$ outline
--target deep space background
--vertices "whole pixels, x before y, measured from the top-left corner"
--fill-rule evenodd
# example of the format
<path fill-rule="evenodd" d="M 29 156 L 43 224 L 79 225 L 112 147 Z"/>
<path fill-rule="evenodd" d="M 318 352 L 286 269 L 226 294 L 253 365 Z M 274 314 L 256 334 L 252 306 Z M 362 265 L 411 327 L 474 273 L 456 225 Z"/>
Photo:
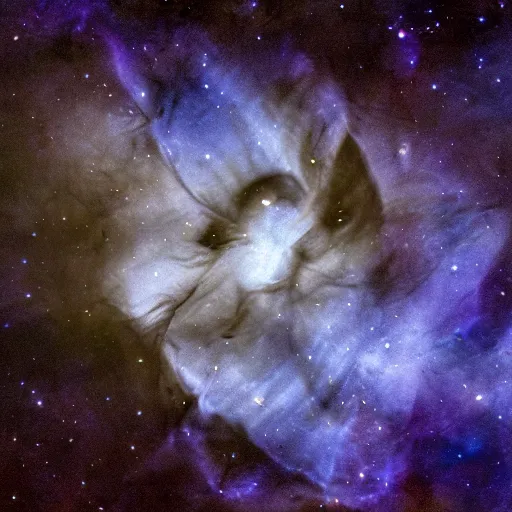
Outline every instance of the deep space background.
<path fill-rule="evenodd" d="M 509 0 L 268 0 L 264 1 L 96 0 L 0 0 L 0 511 L 305 511 L 316 510 L 407 511 L 512 511 L 512 175 L 512 8 Z M 236 217 L 235 192 L 253 179 L 248 162 L 259 168 L 288 169 L 307 183 L 310 211 L 320 219 L 301 248 L 313 271 L 293 274 L 297 289 L 248 294 L 248 270 L 231 255 L 229 229 L 211 222 Z M 262 393 L 283 390 L 276 405 Z M 341 201 L 347 217 L 333 220 Z M 350 169 L 339 180 L 331 169 Z M 332 417 L 327 434 L 318 425 Z M 218 245 L 211 232 L 227 238 Z"/>

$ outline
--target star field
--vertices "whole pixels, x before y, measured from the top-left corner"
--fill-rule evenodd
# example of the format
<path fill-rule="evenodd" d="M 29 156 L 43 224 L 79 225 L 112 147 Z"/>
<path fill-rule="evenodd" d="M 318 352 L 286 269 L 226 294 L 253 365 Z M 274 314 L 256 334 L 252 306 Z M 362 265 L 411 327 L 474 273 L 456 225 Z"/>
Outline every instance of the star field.
<path fill-rule="evenodd" d="M 14 510 L 352 511 L 505 511 L 512 508 L 512 391 L 512 259 L 510 160 L 511 74 L 508 55 L 512 39 L 511 8 L 508 1 L 430 2 L 231 0 L 215 2 L 80 0 L 51 2 L 27 0 L 0 7 L 0 93 L 1 247 L 0 325 L 2 414 L 0 509 Z"/>

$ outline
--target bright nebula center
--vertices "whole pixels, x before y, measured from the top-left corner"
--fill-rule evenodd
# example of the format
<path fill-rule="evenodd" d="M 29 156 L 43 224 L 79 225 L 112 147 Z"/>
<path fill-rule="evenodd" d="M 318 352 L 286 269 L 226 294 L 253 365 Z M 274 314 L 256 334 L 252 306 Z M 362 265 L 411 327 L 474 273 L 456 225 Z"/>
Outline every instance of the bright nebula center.
<path fill-rule="evenodd" d="M 260 212 L 246 221 L 246 232 L 248 247 L 241 249 L 240 264 L 237 268 L 237 273 L 241 284 L 248 290 L 257 290 L 283 281 L 291 275 L 295 264 L 295 258 L 294 245 L 312 228 L 313 222 L 311 217 L 304 217 L 295 206 L 282 202 L 273 203 L 264 198 L 261 203 L 265 206 Z"/>

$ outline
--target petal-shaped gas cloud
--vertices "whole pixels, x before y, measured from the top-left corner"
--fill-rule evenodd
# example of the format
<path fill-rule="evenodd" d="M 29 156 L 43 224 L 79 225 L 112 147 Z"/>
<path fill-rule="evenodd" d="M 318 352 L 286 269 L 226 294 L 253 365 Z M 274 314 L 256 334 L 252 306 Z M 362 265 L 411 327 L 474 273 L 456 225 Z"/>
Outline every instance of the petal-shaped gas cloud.
<path fill-rule="evenodd" d="M 374 159 L 380 147 L 362 135 L 362 144 L 348 131 L 346 102 L 331 78 L 316 82 L 314 69 L 301 54 L 293 55 L 286 69 L 271 75 L 221 61 L 220 50 L 200 36 L 191 43 L 190 36 L 172 40 L 167 56 L 174 70 L 166 79 L 163 64 L 141 76 L 128 49 L 114 51 L 120 79 L 148 119 L 148 129 L 170 171 L 197 206 L 201 222 L 196 235 L 197 253 L 207 252 L 188 285 L 190 292 L 169 311 L 169 323 L 162 341 L 163 379 L 197 401 L 198 414 L 205 419 L 218 416 L 245 432 L 249 440 L 285 469 L 305 476 L 328 496 L 339 495 L 347 506 L 378 501 L 407 469 L 406 457 L 413 445 L 403 440 L 422 391 L 425 370 L 435 373 L 439 363 L 431 327 L 448 314 L 431 304 L 446 300 L 442 285 L 451 269 L 440 264 L 456 254 L 473 229 L 477 238 L 483 236 L 484 210 L 472 212 L 447 197 L 430 198 L 428 185 L 415 204 L 401 200 L 401 190 L 386 190 L 384 175 L 389 170 Z M 481 280 L 494 254 L 492 250 L 475 279 Z M 195 52 L 171 51 L 188 42 Z M 157 93 L 151 91 L 154 83 L 163 83 Z M 370 147 L 370 160 L 361 147 Z M 502 228 L 499 216 L 494 215 L 496 225 Z"/>

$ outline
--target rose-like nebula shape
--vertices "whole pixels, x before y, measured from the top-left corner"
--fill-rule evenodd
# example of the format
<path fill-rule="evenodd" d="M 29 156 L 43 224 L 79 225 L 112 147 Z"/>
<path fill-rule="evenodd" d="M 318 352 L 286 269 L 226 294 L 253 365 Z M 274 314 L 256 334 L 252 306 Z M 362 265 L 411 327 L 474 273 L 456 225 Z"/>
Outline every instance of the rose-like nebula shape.
<path fill-rule="evenodd" d="M 205 419 L 217 416 L 246 433 L 247 438 L 282 467 L 307 477 L 327 497 L 336 496 L 348 506 L 377 503 L 391 491 L 408 469 L 407 458 L 417 437 L 410 431 L 416 407 L 433 401 L 450 372 L 445 367 L 459 335 L 476 345 L 469 332 L 479 305 L 471 291 L 483 283 L 507 229 L 502 214 L 485 207 L 475 209 L 447 194 L 431 192 L 429 179 L 415 191 L 386 188 L 396 171 L 378 161 L 378 153 L 387 151 L 362 132 L 360 144 L 349 132 L 346 101 L 333 80 L 324 75 L 319 83 L 317 71 L 304 55 L 289 50 L 275 72 L 231 63 L 200 34 L 178 33 L 151 71 L 142 71 L 135 55 L 118 40 L 110 41 L 119 78 L 148 119 L 148 128 L 166 163 L 196 205 L 196 214 L 183 218 L 189 230 L 185 263 L 179 264 L 172 282 L 182 287 L 179 295 L 161 288 L 172 299 L 164 301 L 168 321 L 162 342 L 163 384 L 170 392 L 196 399 L 199 416 Z M 138 291 L 127 295 L 128 314 L 137 313 L 144 283 L 127 274 L 122 289 Z M 445 287 L 461 259 L 478 258 L 479 263 L 455 289 Z M 156 297 L 147 296 L 153 311 L 159 309 Z M 456 189 L 456 181 L 441 186 Z M 361 146 L 371 153 L 371 164 Z M 482 254 L 482 246 L 494 248 Z M 408 144 L 399 151 L 406 156 Z"/>

